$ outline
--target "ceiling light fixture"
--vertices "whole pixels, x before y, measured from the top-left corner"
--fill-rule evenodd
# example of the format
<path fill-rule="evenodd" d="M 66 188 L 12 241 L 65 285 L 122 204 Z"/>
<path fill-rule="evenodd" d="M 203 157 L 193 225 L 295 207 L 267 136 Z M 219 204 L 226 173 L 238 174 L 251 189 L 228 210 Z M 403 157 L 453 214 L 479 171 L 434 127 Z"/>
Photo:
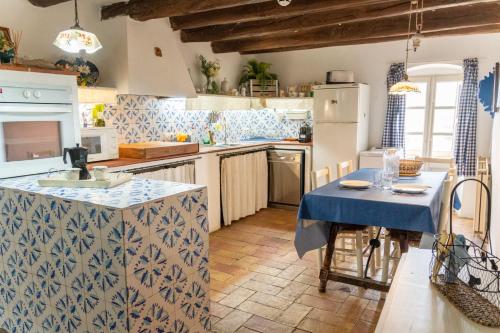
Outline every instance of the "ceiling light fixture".
<path fill-rule="evenodd" d="M 77 0 L 74 1 L 75 13 L 75 25 L 69 29 L 59 33 L 53 44 L 57 47 L 66 52 L 73 53 L 77 53 L 84 52 L 82 53 L 92 54 L 103 48 L 99 40 L 96 35 L 81 28 L 79 24 L 78 7 Z"/>
<path fill-rule="evenodd" d="M 288 6 L 291 2 L 291 0 L 277 0 L 277 1 L 279 5 L 284 7 Z"/>
<path fill-rule="evenodd" d="M 420 88 L 414 83 L 409 81 L 409 78 L 407 73 L 410 48 L 410 40 L 414 39 L 413 40 L 413 48 L 415 52 L 420 45 L 422 36 L 421 32 L 423 27 L 423 0 L 412 0 L 410 3 L 409 19 L 407 39 L 406 48 L 406 55 L 403 79 L 395 84 L 391 87 L 389 93 L 392 95 L 405 95 L 413 93 L 421 93 Z M 416 18 L 416 24 L 417 30 L 413 38 L 411 33 L 412 19 L 414 11 Z"/>

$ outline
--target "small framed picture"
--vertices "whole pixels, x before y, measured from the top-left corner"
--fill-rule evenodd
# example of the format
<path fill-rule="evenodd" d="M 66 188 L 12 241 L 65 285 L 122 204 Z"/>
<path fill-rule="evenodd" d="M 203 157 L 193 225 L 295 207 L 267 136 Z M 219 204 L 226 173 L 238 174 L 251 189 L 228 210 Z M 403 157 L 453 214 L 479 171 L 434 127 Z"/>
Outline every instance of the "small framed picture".
<path fill-rule="evenodd" d="M 4 27 L 0 27 L 0 37 L 4 37 L 6 39 L 10 42 L 12 42 L 12 41 L 9 28 Z"/>

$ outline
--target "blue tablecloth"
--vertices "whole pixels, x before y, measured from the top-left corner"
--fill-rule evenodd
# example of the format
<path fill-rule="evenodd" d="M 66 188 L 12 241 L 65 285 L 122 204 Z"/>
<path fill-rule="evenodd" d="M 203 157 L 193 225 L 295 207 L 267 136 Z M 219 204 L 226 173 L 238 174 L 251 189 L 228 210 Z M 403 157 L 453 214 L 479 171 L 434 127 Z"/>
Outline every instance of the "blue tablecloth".
<path fill-rule="evenodd" d="M 388 190 L 373 188 L 362 190 L 343 189 L 339 184 L 341 180 L 364 180 L 373 181 L 375 173 L 379 171 L 378 169 L 362 169 L 304 195 L 299 210 L 295 241 L 295 246 L 300 258 L 308 251 L 317 249 L 327 244 L 331 225 L 330 223 L 343 223 L 390 228 L 418 232 L 436 233 L 438 229 L 443 183 L 447 176 L 447 172 L 422 172 L 421 176 L 413 178 L 401 178 L 399 183 L 411 183 L 424 184 L 431 187 L 423 194 L 416 195 L 394 194 Z"/>

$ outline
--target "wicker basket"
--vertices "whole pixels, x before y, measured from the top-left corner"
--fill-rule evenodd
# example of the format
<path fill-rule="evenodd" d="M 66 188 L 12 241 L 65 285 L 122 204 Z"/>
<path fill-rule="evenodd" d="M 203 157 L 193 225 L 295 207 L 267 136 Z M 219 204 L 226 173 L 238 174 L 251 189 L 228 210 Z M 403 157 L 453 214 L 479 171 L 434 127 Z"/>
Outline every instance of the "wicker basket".
<path fill-rule="evenodd" d="M 452 303 L 467 317 L 473 321 L 485 326 L 494 327 L 500 327 L 500 259 L 493 254 L 490 235 L 491 217 L 491 193 L 484 183 L 475 179 L 467 179 L 457 184 L 453 190 L 450 199 L 450 216 L 449 233 L 436 235 L 432 251 L 433 256 L 430 266 L 430 278 L 434 287 Z M 453 234 L 453 204 L 457 190 L 463 183 L 469 181 L 478 182 L 486 190 L 488 202 L 486 232 L 485 238 L 480 245 L 462 236 Z M 488 240 L 490 249 L 485 249 Z"/>
<path fill-rule="evenodd" d="M 400 176 L 404 176 L 408 177 L 417 176 L 420 174 L 420 171 L 424 163 L 423 161 L 415 160 L 401 160 L 400 163 Z"/>

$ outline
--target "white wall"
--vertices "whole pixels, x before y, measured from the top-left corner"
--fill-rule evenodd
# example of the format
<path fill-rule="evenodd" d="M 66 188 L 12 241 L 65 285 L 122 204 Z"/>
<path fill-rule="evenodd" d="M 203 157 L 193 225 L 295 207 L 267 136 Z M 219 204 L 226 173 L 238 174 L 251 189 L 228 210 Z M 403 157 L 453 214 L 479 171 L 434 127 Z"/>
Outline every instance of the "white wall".
<path fill-rule="evenodd" d="M 205 56 L 208 60 L 212 61 L 218 59 L 222 65 L 221 70 L 216 81 L 222 81 L 225 77 L 229 82 L 229 87 L 234 88 L 238 88 L 239 81 L 244 63 L 245 63 L 248 58 L 247 56 L 242 56 L 238 53 L 214 54 L 212 51 L 209 43 L 182 43 L 180 47 L 187 65 L 191 72 L 191 75 L 196 88 L 201 88 L 206 82 L 199 69 L 200 65 L 198 58 L 200 54 Z M 179 32 L 177 32 L 178 39 L 180 40 Z"/>
<path fill-rule="evenodd" d="M 500 206 L 499 202 L 500 198 L 500 114 L 497 114 L 495 118 L 494 123 L 492 139 L 492 178 L 493 182 L 492 189 L 493 202 L 492 209 L 492 224 L 491 235 L 494 251 L 498 257 L 500 254 Z"/>
<path fill-rule="evenodd" d="M 381 143 L 386 111 L 386 77 L 390 64 L 394 62 L 400 62 L 404 60 L 405 41 L 352 46 L 331 47 L 322 49 L 263 54 L 256 57 L 260 60 L 272 63 L 272 70 L 278 74 L 282 86 L 303 82 L 320 81 L 324 82 L 327 70 L 342 69 L 355 71 L 355 81 L 367 83 L 371 86 L 371 101 L 370 144 L 373 146 Z M 411 55 L 410 62 L 414 64 L 432 62 L 459 62 L 466 57 L 479 57 L 481 78 L 488 72 L 500 58 L 500 34 L 470 36 L 434 38 L 424 39 L 421 47 L 416 54 Z M 490 150 L 492 121 L 489 115 L 482 111 L 482 106 L 479 113 L 478 136 L 478 152 L 482 155 L 489 155 Z"/>
<path fill-rule="evenodd" d="M 79 2 L 80 21 L 83 28 L 96 34 L 103 45 L 103 49 L 92 55 L 88 55 L 87 59 L 95 63 L 100 70 L 101 78 L 99 85 L 115 87 L 124 83 L 128 77 L 127 54 L 127 47 L 135 48 L 131 60 L 147 63 L 145 73 L 153 80 L 170 81 L 166 88 L 175 96 L 190 89 L 185 88 L 187 65 L 191 70 L 195 85 L 200 86 L 202 82 L 199 72 L 197 56 L 203 54 L 210 59 L 217 58 L 211 51 L 209 43 L 181 44 L 179 34 L 172 31 L 167 20 L 155 20 L 144 23 L 136 22 L 122 17 L 104 21 L 100 21 L 100 9 L 102 5 L 116 2 L 116 0 L 87 0 Z M 60 31 L 68 28 L 74 24 L 73 2 L 68 2 L 46 8 L 41 8 L 31 5 L 28 0 L 0 0 L 0 26 L 23 31 L 23 37 L 20 51 L 21 55 L 34 59 L 43 59 L 54 62 L 62 58 L 73 59 L 73 55 L 67 54 L 52 45 L 55 38 Z M 238 53 L 216 55 L 221 60 L 222 68 L 219 79 L 227 77 L 230 82 L 231 86 L 237 86 L 243 59 Z M 150 45 L 160 46 L 163 50 L 165 59 L 169 62 L 168 67 L 160 63 L 151 54 Z M 134 27 L 133 32 L 135 42 L 127 46 L 127 27 Z M 159 65 L 158 70 L 154 72 L 154 65 Z M 141 51 L 145 53 L 141 58 Z"/>

